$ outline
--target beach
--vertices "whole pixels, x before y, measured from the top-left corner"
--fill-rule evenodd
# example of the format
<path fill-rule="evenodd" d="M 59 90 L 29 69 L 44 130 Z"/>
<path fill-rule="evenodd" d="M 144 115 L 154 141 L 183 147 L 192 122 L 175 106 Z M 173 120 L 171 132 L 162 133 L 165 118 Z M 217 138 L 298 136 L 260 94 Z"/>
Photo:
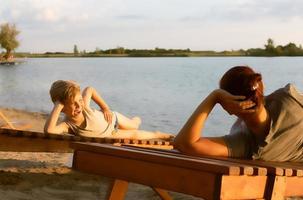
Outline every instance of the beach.
<path fill-rule="evenodd" d="M 67 200 L 98 200 L 106 198 L 106 193 L 112 179 L 95 175 L 79 172 L 71 169 L 72 161 L 72 153 L 47 153 L 15 152 L 0 152 L 0 198 L 6 200 Z M 38 131 L 42 131 L 45 120 L 47 116 L 45 113 L 34 113 L 23 110 L 19 110 L 10 108 L 0 108 L 0 110 L 13 124 L 25 126 L 30 130 Z M 147 200 L 160 199 L 153 191 L 150 187 L 131 183 L 126 196 L 126 200 L 138 199 Z M 173 199 L 185 200 L 198 199 L 191 196 L 171 192 Z"/>

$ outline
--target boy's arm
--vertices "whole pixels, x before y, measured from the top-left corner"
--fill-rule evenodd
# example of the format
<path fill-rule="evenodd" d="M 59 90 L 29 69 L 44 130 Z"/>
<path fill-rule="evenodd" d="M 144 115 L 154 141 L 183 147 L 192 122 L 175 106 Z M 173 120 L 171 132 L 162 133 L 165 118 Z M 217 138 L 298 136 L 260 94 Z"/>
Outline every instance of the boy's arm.
<path fill-rule="evenodd" d="M 58 133 L 56 134 L 66 133 L 68 132 L 68 128 L 67 124 L 63 122 L 57 125 L 57 124 L 59 117 L 60 114 L 64 106 L 62 103 L 58 102 L 57 101 L 54 105 L 53 109 L 50 114 L 50 115 L 46 121 L 44 128 L 44 132 L 47 133 Z"/>
<path fill-rule="evenodd" d="M 112 122 L 112 113 L 109 107 L 106 103 L 98 93 L 93 87 L 86 87 L 83 91 L 83 95 L 82 93 L 84 105 L 85 107 L 89 107 L 91 98 L 100 108 L 101 108 L 104 114 L 104 116 L 107 122 L 110 123 Z"/>

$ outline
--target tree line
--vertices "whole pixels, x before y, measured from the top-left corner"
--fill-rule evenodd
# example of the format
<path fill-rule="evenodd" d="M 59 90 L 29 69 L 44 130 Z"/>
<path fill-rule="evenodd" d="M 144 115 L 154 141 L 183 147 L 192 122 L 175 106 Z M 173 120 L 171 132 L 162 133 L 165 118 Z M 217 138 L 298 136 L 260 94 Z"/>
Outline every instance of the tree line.
<path fill-rule="evenodd" d="M 100 55 L 106 56 L 115 55 L 139 57 L 152 56 L 186 56 L 303 56 L 303 52 L 302 45 L 297 46 L 295 43 L 289 43 L 286 45 L 279 45 L 275 46 L 273 39 L 269 38 L 263 48 L 251 48 L 246 50 L 240 49 L 241 50 L 209 51 L 193 51 L 188 48 L 186 49 L 170 49 L 160 48 L 156 47 L 155 49 L 128 49 L 123 47 L 119 47 L 110 49 L 102 50 L 98 48 L 94 51 L 88 52 L 84 51 L 80 52 L 78 49 L 77 45 L 74 45 L 74 55 L 77 56 L 102 56 Z"/>
<path fill-rule="evenodd" d="M 115 48 L 107 49 L 103 50 L 97 47 L 94 51 L 79 50 L 77 45 L 74 45 L 73 52 L 69 53 L 63 52 L 48 52 L 36 54 L 26 53 L 17 53 L 16 52 L 17 56 L 38 57 L 96 57 L 109 56 L 148 57 L 174 56 L 178 57 L 195 56 L 303 56 L 303 52 L 302 45 L 297 46 L 295 43 L 289 43 L 286 45 L 278 45 L 276 46 L 273 39 L 269 38 L 263 48 L 252 48 L 245 50 L 242 49 L 238 50 L 214 51 L 193 51 L 188 48 L 186 49 L 169 49 L 161 48 L 157 47 L 153 49 L 130 49 L 119 46 Z M 9 61 L 13 57 L 13 53 L 15 49 L 19 46 L 19 41 L 17 40 L 17 36 L 20 32 L 14 24 L 5 23 L 0 26 L 0 47 L 7 51 L 2 55 L 0 53 L 0 61 L 3 60 Z"/>
<path fill-rule="evenodd" d="M 187 53 L 191 52 L 190 49 L 168 49 L 160 48 L 156 47 L 155 49 L 129 49 L 122 47 L 113 48 L 104 50 L 98 48 L 97 47 L 95 51 L 87 52 L 85 50 L 81 51 L 79 51 L 77 45 L 74 45 L 74 50 L 73 52 L 75 56 L 88 55 L 94 56 L 94 55 L 98 56 L 99 55 L 117 55 L 134 57 L 151 56 L 157 56 L 155 57 L 164 56 L 187 56 Z"/>
<path fill-rule="evenodd" d="M 266 48 L 262 49 L 260 48 L 252 49 L 248 49 L 245 53 L 249 56 L 303 56 L 303 52 L 302 45 L 297 46 L 295 43 L 289 43 L 286 45 L 281 45 L 275 46 L 273 39 L 269 38 L 264 46 Z"/>

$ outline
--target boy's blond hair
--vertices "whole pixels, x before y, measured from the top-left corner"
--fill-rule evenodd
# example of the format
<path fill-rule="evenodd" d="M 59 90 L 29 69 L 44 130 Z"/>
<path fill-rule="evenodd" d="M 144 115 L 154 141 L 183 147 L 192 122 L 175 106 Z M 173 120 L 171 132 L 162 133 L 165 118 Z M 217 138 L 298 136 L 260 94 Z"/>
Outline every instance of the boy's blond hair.
<path fill-rule="evenodd" d="M 64 104 L 68 101 L 73 100 L 73 99 L 77 93 L 80 93 L 80 87 L 76 82 L 72 81 L 56 80 L 52 85 L 50 89 L 50 95 L 53 103 L 55 103 L 57 101 L 62 102 L 60 103 Z"/>

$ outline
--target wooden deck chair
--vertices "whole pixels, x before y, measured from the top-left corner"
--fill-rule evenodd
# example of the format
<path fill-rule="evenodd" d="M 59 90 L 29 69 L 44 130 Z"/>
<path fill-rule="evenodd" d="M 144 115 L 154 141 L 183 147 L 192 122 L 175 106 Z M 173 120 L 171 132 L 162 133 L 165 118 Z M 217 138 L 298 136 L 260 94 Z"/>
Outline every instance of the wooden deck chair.
<path fill-rule="evenodd" d="M 0 128 L 0 151 L 30 152 L 51 152 L 72 153 L 73 149 L 70 147 L 70 143 L 77 141 L 86 142 L 107 143 L 120 145 L 123 144 L 146 147 L 161 148 L 167 149 L 172 147 L 171 142 L 159 139 L 145 140 L 139 140 L 120 138 L 106 138 L 86 137 L 82 137 L 69 134 L 48 134 L 41 132 L 8 128 Z"/>
<path fill-rule="evenodd" d="M 163 151 L 151 149 L 123 146 L 115 146 L 106 144 L 86 143 L 77 142 L 70 145 L 75 149 L 73 160 L 73 168 L 80 171 L 104 176 L 114 178 L 113 184 L 108 194 L 108 199 L 113 200 L 120 200 L 124 199 L 128 184 L 130 182 L 138 183 L 152 187 L 162 199 L 168 200 L 172 198 L 166 191 L 167 190 L 188 194 L 207 199 L 265 199 L 268 176 L 265 168 L 247 164 L 237 163 L 226 160 L 216 160 L 209 158 L 200 158 L 183 155 L 174 151 Z"/>

